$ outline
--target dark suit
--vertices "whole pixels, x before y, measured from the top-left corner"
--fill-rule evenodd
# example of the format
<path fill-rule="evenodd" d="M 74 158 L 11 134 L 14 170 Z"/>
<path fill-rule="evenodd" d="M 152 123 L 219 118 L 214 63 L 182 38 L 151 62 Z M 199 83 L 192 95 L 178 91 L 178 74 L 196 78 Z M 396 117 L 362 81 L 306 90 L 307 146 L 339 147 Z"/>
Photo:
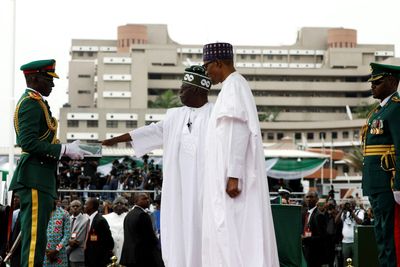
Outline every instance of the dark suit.
<path fill-rule="evenodd" d="M 136 205 L 126 216 L 124 222 L 124 242 L 122 250 L 120 264 L 130 267 L 162 267 L 164 266 L 158 244 L 158 240 L 154 233 L 150 216 L 141 208 Z"/>
<path fill-rule="evenodd" d="M 104 267 L 111 262 L 112 251 L 114 244 L 109 226 L 106 220 L 100 214 L 96 214 L 91 225 L 87 238 L 86 244 L 85 255 L 85 263 L 87 267 Z"/>
<path fill-rule="evenodd" d="M 327 263 L 327 227 L 326 216 L 322 213 L 316 208 L 311 215 L 308 224 L 309 229 L 311 233 L 311 237 L 307 237 L 302 239 L 302 244 L 304 256 L 306 260 L 309 267 L 316 267 L 321 265 Z M 303 229 L 305 223 L 306 213 L 303 213 Z"/>
<path fill-rule="evenodd" d="M 6 254 L 7 247 L 8 231 L 9 220 L 10 212 L 10 207 L 8 206 L 4 206 L 0 205 L 0 256 L 4 258 Z M 6 266 L 2 264 L 1 264 L 1 266 Z"/>

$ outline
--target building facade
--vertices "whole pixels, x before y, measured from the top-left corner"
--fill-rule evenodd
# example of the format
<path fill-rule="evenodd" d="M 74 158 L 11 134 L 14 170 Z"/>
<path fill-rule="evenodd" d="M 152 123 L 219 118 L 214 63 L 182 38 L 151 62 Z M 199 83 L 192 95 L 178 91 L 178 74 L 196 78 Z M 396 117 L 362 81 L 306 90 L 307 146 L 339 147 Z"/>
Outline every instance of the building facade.
<path fill-rule="evenodd" d="M 283 46 L 234 46 L 236 68 L 249 82 L 252 89 L 260 116 L 263 139 L 265 143 L 275 143 L 287 135 L 300 145 L 311 147 L 322 147 L 349 148 L 359 143 L 359 130 L 366 119 L 357 119 L 356 109 L 361 106 L 373 103 L 367 79 L 370 72 L 369 62 L 390 62 L 395 60 L 394 45 L 379 45 L 357 44 L 357 30 L 339 28 L 302 28 L 298 33 L 296 41 L 293 45 Z M 147 25 L 130 24 L 118 27 L 118 40 L 72 40 L 71 55 L 69 66 L 69 102 L 60 110 L 60 138 L 63 143 L 77 139 L 94 142 L 115 136 L 149 123 L 160 120 L 164 117 L 165 109 L 150 109 L 149 103 L 168 90 L 177 93 L 180 87 L 183 71 L 186 66 L 194 64 L 202 64 L 202 44 L 194 45 L 177 43 L 169 37 L 166 25 Z M 220 84 L 210 91 L 210 101 L 214 101 L 220 89 Z"/>

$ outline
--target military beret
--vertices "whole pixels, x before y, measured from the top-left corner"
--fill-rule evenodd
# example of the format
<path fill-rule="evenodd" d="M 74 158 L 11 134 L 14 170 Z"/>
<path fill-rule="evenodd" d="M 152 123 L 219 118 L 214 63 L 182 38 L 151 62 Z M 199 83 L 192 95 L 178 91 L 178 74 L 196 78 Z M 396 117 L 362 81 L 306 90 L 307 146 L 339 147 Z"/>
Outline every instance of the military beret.
<path fill-rule="evenodd" d="M 231 44 L 227 43 L 212 43 L 204 45 L 203 50 L 203 60 L 204 62 L 208 61 L 217 60 L 228 60 L 233 59 L 233 48 Z"/>
<path fill-rule="evenodd" d="M 371 69 L 371 76 L 368 81 L 369 82 L 370 82 L 381 79 L 382 77 L 389 76 L 393 76 L 398 79 L 400 79 L 400 66 L 390 65 L 381 64 L 377 63 L 370 63 Z"/>
<path fill-rule="evenodd" d="M 210 90 L 211 86 L 211 81 L 210 79 L 206 74 L 205 70 L 202 66 L 194 65 L 187 68 L 185 70 L 184 75 L 181 83 L 188 84 L 207 90 Z"/>
<path fill-rule="evenodd" d="M 43 60 L 33 61 L 28 63 L 21 66 L 20 69 L 25 74 L 43 73 L 55 78 L 59 78 L 59 77 L 55 72 L 55 66 L 56 62 L 53 58 L 48 60 Z"/>

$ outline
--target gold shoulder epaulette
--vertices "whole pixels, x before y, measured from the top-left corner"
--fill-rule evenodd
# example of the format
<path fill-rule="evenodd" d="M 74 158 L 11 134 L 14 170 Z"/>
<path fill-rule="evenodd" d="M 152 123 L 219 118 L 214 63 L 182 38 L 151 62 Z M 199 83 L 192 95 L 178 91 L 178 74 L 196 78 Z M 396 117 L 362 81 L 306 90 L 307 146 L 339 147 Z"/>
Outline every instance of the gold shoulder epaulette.
<path fill-rule="evenodd" d="M 38 100 L 39 100 L 43 98 L 38 94 L 33 92 L 28 92 L 29 97 L 33 99 Z"/>
<path fill-rule="evenodd" d="M 398 96 L 394 96 L 392 99 L 392 101 L 399 103 L 400 103 L 400 98 Z"/>

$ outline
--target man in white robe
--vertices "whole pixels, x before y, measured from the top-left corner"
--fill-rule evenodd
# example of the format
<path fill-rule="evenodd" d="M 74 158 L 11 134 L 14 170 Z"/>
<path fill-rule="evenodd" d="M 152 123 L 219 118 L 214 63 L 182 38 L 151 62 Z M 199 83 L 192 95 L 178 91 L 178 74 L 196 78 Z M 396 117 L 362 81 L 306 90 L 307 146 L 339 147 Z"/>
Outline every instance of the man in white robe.
<path fill-rule="evenodd" d="M 223 83 L 210 118 L 206 138 L 206 152 L 204 188 L 203 225 L 203 251 L 202 255 L 203 267 L 279 267 L 279 262 L 269 197 L 261 135 L 255 102 L 247 81 L 235 69 L 233 63 L 233 50 L 231 45 L 226 43 L 205 44 L 203 51 L 204 66 L 213 84 Z"/>
<path fill-rule="evenodd" d="M 163 148 L 163 179 L 160 217 L 160 236 L 163 259 L 166 267 L 201 267 L 202 201 L 205 153 L 204 155 L 205 133 L 213 105 L 208 102 L 208 92 L 211 86 L 211 81 L 205 74 L 204 68 L 200 66 L 193 66 L 185 70 L 180 93 L 181 102 L 186 106 L 168 109 L 164 120 L 132 131 L 124 135 L 103 141 L 103 145 L 112 145 L 118 142 L 132 141 L 133 146 L 136 156 L 141 156 L 155 149 Z"/>
<path fill-rule="evenodd" d="M 122 197 L 117 197 L 113 203 L 113 212 L 102 216 L 106 219 L 106 220 L 110 228 L 111 233 L 114 243 L 113 253 L 118 259 L 117 263 L 119 263 L 121 256 L 122 249 L 124 241 L 124 231 L 123 226 L 124 220 L 127 214 L 128 208 L 128 202 L 126 198 Z"/>

